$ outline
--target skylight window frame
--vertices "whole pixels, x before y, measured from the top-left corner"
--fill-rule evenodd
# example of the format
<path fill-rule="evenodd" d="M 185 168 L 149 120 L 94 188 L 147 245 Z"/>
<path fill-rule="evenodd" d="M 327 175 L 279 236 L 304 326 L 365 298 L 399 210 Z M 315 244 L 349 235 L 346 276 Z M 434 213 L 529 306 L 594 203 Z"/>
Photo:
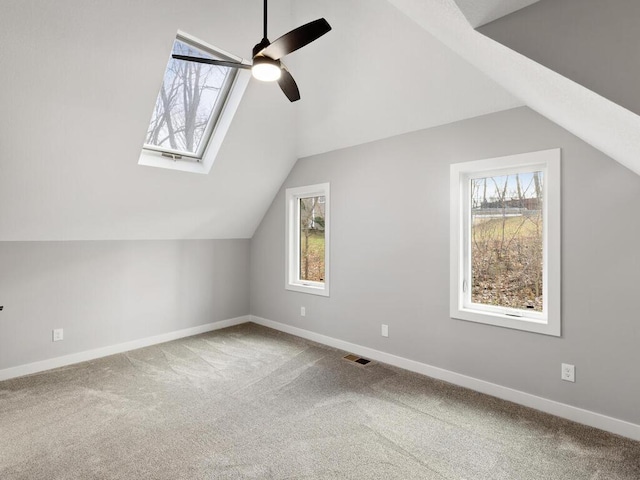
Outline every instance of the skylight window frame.
<path fill-rule="evenodd" d="M 219 95 L 209 123 L 196 153 L 202 153 L 198 156 L 184 151 L 144 144 L 137 164 L 194 173 L 208 174 L 211 169 L 235 114 L 243 97 L 251 77 L 250 69 L 232 69 L 228 73 L 224 88 Z M 250 65 L 248 60 L 241 58 L 201 40 L 183 31 L 178 31 L 174 40 L 178 40 L 220 59 Z"/>
<path fill-rule="evenodd" d="M 206 128 L 199 143 L 198 147 L 195 153 L 153 145 L 145 143 L 143 149 L 182 157 L 201 161 L 209 144 L 210 139 L 217 124 L 227 98 L 237 76 L 239 68 L 228 68 L 222 88 L 217 97 Z M 195 49 L 210 55 L 217 59 L 231 61 L 238 61 L 240 60 L 227 55 L 214 47 L 206 45 L 185 34 L 178 33 L 175 40 L 182 42 Z"/>

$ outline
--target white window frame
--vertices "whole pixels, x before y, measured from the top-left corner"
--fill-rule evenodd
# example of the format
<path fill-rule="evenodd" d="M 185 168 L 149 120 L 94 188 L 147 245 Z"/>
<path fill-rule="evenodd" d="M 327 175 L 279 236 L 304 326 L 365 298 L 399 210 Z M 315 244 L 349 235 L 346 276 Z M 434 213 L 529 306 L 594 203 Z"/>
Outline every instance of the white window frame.
<path fill-rule="evenodd" d="M 285 289 L 293 291 L 329 297 L 330 287 L 330 267 L 329 263 L 330 253 L 330 183 L 324 183 L 313 185 L 286 189 L 286 268 Z M 325 269 L 324 282 L 309 281 L 300 279 L 300 251 L 299 198 L 325 196 Z"/>
<path fill-rule="evenodd" d="M 452 164 L 450 168 L 450 241 L 450 314 L 452 318 L 555 336 L 561 336 L 561 185 L 561 149 L 556 149 L 541 151 L 476 161 Z M 471 254 L 469 237 L 471 226 L 470 185 L 471 179 L 491 176 L 534 171 L 543 171 L 543 313 L 495 306 L 482 305 L 470 302 Z"/>
<path fill-rule="evenodd" d="M 180 158 L 180 154 L 174 158 L 163 157 L 163 152 L 168 154 L 175 153 L 168 149 L 143 147 L 138 163 L 140 165 L 169 169 L 193 173 L 208 174 L 211 169 L 238 108 L 251 77 L 251 72 L 247 69 L 236 69 L 235 73 L 231 72 L 234 76 L 216 119 L 212 122 L 205 134 L 209 134 L 209 138 L 201 140 L 205 144 L 203 153 L 201 158 L 184 155 Z M 248 61 L 202 41 L 184 32 L 178 31 L 176 39 L 208 52 L 219 58 L 249 65 Z"/>

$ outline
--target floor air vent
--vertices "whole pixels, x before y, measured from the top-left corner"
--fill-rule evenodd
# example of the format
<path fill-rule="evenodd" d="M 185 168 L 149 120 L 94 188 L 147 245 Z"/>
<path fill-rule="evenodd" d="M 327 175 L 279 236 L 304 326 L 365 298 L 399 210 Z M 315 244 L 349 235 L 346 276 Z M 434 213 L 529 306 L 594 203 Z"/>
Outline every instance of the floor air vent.
<path fill-rule="evenodd" d="M 369 364 L 373 362 L 372 361 L 352 354 L 349 354 L 343 357 L 344 359 L 357 364 L 364 366 Z"/>

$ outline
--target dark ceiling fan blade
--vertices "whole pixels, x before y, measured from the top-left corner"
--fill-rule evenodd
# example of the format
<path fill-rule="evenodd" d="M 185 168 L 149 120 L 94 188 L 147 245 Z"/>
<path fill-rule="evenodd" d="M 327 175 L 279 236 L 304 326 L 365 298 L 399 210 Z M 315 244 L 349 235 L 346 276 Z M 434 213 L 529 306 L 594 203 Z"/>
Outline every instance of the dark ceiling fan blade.
<path fill-rule="evenodd" d="M 281 67 L 282 72 L 278 83 L 283 92 L 291 102 L 296 102 L 294 101 L 300 100 L 300 93 L 296 83 L 292 76 L 288 70 L 283 64 Z"/>
<path fill-rule="evenodd" d="M 174 54 L 171 58 L 180 60 L 206 64 L 222 66 L 236 68 L 251 69 L 251 65 L 241 63 L 208 58 L 196 57 L 181 55 Z"/>
<path fill-rule="evenodd" d="M 260 52 L 258 54 L 266 56 L 276 60 L 301 48 L 314 41 L 331 30 L 331 26 L 324 18 L 320 18 L 297 28 L 280 37 Z"/>

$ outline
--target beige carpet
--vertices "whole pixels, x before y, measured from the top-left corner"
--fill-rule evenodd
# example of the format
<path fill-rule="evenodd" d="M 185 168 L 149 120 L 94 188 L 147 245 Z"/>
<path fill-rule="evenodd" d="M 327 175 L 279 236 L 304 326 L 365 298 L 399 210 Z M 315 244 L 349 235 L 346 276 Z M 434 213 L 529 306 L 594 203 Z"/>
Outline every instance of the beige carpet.
<path fill-rule="evenodd" d="M 379 364 L 362 367 L 342 359 L 344 353 L 252 324 L 247 324 L 36 375 L 0 383 L 0 479 L 22 479 L 296 479 L 446 479 L 581 480 L 640 479 L 640 444 L 467 390 Z"/>

